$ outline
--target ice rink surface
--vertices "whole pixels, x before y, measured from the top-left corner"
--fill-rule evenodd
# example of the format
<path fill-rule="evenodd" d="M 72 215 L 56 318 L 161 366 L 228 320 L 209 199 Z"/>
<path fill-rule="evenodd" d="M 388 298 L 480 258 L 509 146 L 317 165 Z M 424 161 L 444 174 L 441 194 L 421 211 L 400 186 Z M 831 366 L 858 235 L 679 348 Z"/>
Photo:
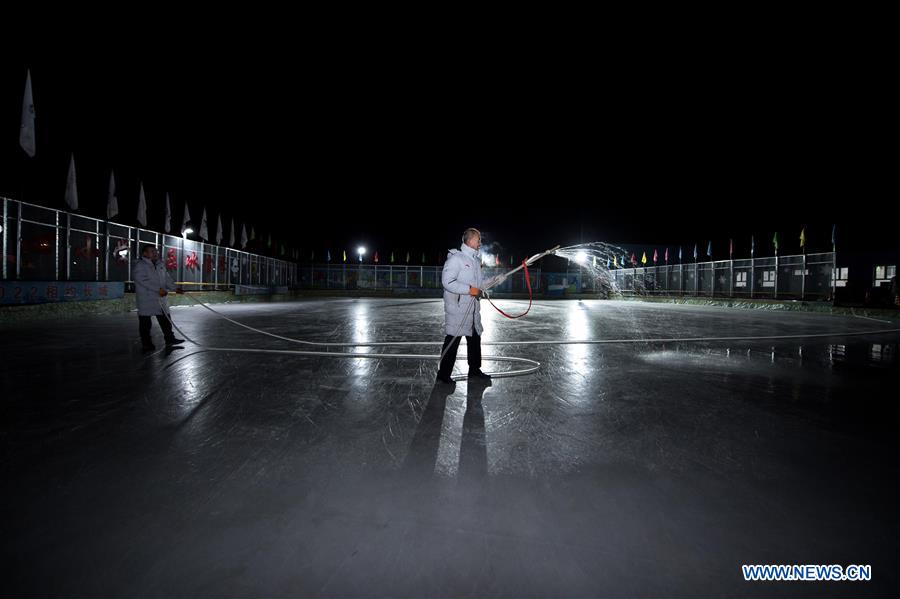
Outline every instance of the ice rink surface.
<path fill-rule="evenodd" d="M 630 302 L 537 301 L 526 319 L 508 321 L 483 302 L 485 355 L 518 356 L 541 362 L 537 373 L 480 384 L 435 385 L 436 359 L 310 357 L 296 354 L 208 351 L 187 342 L 182 349 L 165 350 L 155 321 L 156 354 L 141 353 L 135 313 L 5 325 L 2 331 L 3 558 L 7 596 L 684 596 L 896 596 L 900 591 L 897 463 L 900 386 L 897 331 L 900 322 L 847 316 Z M 280 336 L 319 342 L 441 341 L 443 313 L 440 299 L 342 299 L 211 306 L 231 319 Z M 245 330 L 198 306 L 172 309 L 173 321 L 194 341 L 219 348 L 315 350 Z M 744 583 L 741 564 L 872 564 L 873 581 L 865 583 Z M 326 350 L 438 354 L 439 346 L 368 348 Z M 498 301 L 507 312 L 523 311 L 527 302 Z M 516 367 L 485 360 L 487 372 Z M 463 340 L 456 373 L 467 370 Z M 617 341 L 591 344 L 546 343 L 565 340 Z M 495 340 L 540 343 L 490 346 Z"/>

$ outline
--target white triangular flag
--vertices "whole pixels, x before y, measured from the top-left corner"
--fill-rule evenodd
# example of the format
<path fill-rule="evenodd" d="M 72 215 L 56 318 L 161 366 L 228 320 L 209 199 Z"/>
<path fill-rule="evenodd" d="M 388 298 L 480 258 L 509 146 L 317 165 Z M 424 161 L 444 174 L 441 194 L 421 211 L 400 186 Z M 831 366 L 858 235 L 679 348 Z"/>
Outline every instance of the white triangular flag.
<path fill-rule="evenodd" d="M 107 210 L 107 220 L 114 218 L 119 212 L 114 175 L 113 171 L 111 169 L 109 184 Z"/>
<path fill-rule="evenodd" d="M 35 135 L 35 112 L 33 100 L 30 70 L 27 72 L 22 109 L 19 142 L 22 148 L 29 157 L 34 157 L 36 152 Z"/>
<path fill-rule="evenodd" d="M 74 159 L 74 154 L 72 154 L 70 158 L 70 163 L 68 171 L 65 197 L 65 201 L 68 207 L 72 210 L 78 210 L 78 200 L 76 180 L 76 175 Z"/>
<path fill-rule="evenodd" d="M 242 249 L 247 247 L 246 246 L 248 241 L 246 228 L 246 224 L 242 225 L 241 244 Z"/>
<path fill-rule="evenodd" d="M 187 224 L 190 220 L 190 216 L 187 202 L 186 201 L 185 205 L 182 226 L 182 232 L 183 232 Z"/>
<path fill-rule="evenodd" d="M 201 220 L 199 236 L 204 240 L 209 240 L 209 235 L 208 231 L 207 218 L 206 208 L 204 207 Z"/>
<path fill-rule="evenodd" d="M 229 246 L 233 247 L 234 246 L 236 241 L 235 234 L 235 227 L 234 220 L 232 217 L 231 221 L 230 236 Z"/>
<path fill-rule="evenodd" d="M 147 226 L 147 205 L 144 191 L 142 182 L 140 185 L 139 198 L 139 202 L 137 212 L 137 222 L 142 226 Z"/>
<path fill-rule="evenodd" d="M 220 245 L 223 237 L 223 229 L 222 224 L 221 213 L 218 215 L 217 222 L 216 244 Z"/>
<path fill-rule="evenodd" d="M 164 231 L 167 233 L 171 231 L 171 209 L 169 193 L 167 192 L 165 196 L 166 203 L 165 208 L 165 216 Z"/>

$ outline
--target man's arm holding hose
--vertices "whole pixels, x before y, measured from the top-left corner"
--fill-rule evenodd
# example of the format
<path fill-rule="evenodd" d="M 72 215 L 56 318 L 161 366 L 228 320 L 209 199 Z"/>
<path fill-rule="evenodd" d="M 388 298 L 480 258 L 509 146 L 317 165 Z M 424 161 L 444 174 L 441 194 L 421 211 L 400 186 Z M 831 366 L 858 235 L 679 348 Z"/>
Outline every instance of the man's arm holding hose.
<path fill-rule="evenodd" d="M 167 291 L 176 291 L 176 293 L 180 294 L 184 293 L 183 288 L 177 285 L 167 271 L 165 272 L 166 288 Z"/>

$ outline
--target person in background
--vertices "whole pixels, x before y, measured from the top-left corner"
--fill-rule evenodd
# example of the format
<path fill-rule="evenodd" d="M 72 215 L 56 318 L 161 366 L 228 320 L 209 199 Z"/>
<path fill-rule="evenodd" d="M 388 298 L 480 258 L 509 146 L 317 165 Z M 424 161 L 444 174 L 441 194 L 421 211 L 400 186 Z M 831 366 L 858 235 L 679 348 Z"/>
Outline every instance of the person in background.
<path fill-rule="evenodd" d="M 151 338 L 152 316 L 156 316 L 167 346 L 176 345 L 185 341 L 175 337 L 169 319 L 167 296 L 170 290 L 180 294 L 184 291 L 176 285 L 166 271 L 164 264 L 159 259 L 158 249 L 153 245 L 148 244 L 142 246 L 140 259 L 136 261 L 132 273 L 135 287 L 139 324 L 139 332 L 144 351 L 151 351 L 155 349 Z"/>

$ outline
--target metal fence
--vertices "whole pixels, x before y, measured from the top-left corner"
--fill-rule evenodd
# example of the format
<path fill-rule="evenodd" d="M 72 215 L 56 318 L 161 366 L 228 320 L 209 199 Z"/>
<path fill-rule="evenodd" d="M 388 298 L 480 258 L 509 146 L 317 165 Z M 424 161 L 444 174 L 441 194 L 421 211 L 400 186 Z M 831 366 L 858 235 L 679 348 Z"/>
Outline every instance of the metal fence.
<path fill-rule="evenodd" d="M 836 282 L 833 277 L 835 270 L 835 253 L 829 252 L 816 254 L 783 256 L 634 268 L 617 269 L 610 272 L 618 290 L 625 294 L 670 295 L 682 296 L 828 300 L 833 299 Z"/>
<path fill-rule="evenodd" d="M 298 268 L 298 283 L 300 287 L 312 289 L 380 290 L 442 290 L 441 280 L 442 266 L 383 265 L 343 263 L 341 264 L 323 264 L 303 265 Z M 517 273 L 493 289 L 503 293 L 528 293 L 523 273 Z M 483 268 L 483 277 L 487 279 L 506 270 L 504 268 Z M 536 291 L 541 289 L 540 275 L 532 275 L 532 288 Z"/>
<path fill-rule="evenodd" d="M 573 267 L 565 272 L 545 272 L 538 268 L 531 271 L 531 285 L 534 292 L 547 296 L 581 293 L 715 297 L 736 297 L 766 299 L 796 299 L 827 300 L 833 297 L 834 253 L 815 254 L 632 268 L 619 268 L 611 270 Z M 297 283 L 302 288 L 348 290 L 441 290 L 441 266 L 381 265 L 345 263 L 308 265 L 299 266 Z M 495 293 L 528 293 L 524 273 L 520 271 L 495 288 Z M 485 280 L 506 270 L 504 268 L 484 267 L 483 272 Z"/>
<path fill-rule="evenodd" d="M 2 244 L 4 255 L 1 277 L 5 280 L 131 281 L 131 267 L 141 244 L 150 243 L 161 247 L 161 258 L 175 280 L 204 289 L 235 285 L 286 286 L 312 289 L 377 290 L 441 290 L 441 266 L 381 265 L 348 263 L 304 265 L 156 232 L 8 199 L 2 198 Z M 533 292 L 549 296 L 571 293 L 621 293 L 627 295 L 659 295 L 824 300 L 833 298 L 835 253 L 826 253 L 604 270 L 574 267 L 565 272 L 542 272 L 539 267 L 530 273 Z M 494 289 L 498 293 L 528 293 L 523 271 L 519 272 Z M 507 270 L 503 268 L 485 267 L 485 279 Z"/>
<path fill-rule="evenodd" d="M 192 289 L 211 289 L 233 285 L 294 286 L 297 280 L 297 267 L 295 263 L 171 235 L 105 221 L 9 199 L 2 197 L 2 244 L 4 257 L 1 276 L 4 280 L 89 281 L 131 281 L 131 268 L 142 244 L 153 244 L 161 249 L 161 257 L 170 273 L 178 282 L 190 284 Z"/>

